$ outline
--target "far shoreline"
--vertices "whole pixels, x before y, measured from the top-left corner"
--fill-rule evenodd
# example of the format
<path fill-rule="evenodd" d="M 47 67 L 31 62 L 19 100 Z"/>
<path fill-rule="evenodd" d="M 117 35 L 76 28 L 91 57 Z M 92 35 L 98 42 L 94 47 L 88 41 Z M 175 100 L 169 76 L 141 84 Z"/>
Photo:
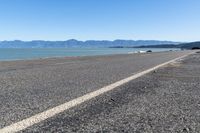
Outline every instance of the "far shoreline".
<path fill-rule="evenodd" d="M 166 51 L 158 51 L 146 52 L 146 51 L 143 53 L 144 52 L 134 51 L 130 53 L 126 53 L 112 54 L 95 55 L 89 55 L 73 56 L 62 56 L 46 57 L 33 58 L 21 59 L 10 59 L 0 60 L 0 63 L 5 62 L 14 62 L 23 61 L 21 62 L 28 61 L 37 61 L 50 60 L 65 59 L 69 59 L 84 58 L 96 58 L 101 57 L 116 56 L 120 56 L 133 55 L 137 55 L 141 54 L 142 55 L 147 54 L 160 53 L 173 52 L 177 52 L 182 50 L 168 50 Z"/>

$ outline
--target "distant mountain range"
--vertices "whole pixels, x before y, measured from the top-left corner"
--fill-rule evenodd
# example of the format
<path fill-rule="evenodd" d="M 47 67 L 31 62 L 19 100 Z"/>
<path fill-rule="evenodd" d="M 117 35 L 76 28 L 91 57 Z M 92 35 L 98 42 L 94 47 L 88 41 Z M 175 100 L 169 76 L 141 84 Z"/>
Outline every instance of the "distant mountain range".
<path fill-rule="evenodd" d="M 126 47 L 133 47 L 145 45 L 145 46 L 154 45 L 163 45 L 167 44 L 174 45 L 180 44 L 180 42 L 165 41 L 149 40 L 118 40 L 110 41 L 106 40 L 98 41 L 96 40 L 80 41 L 73 39 L 69 40 L 63 41 L 45 41 L 41 40 L 27 41 L 16 40 L 12 41 L 0 41 L 0 48 L 73 48 L 92 47 L 119 47 L 117 46 Z"/>

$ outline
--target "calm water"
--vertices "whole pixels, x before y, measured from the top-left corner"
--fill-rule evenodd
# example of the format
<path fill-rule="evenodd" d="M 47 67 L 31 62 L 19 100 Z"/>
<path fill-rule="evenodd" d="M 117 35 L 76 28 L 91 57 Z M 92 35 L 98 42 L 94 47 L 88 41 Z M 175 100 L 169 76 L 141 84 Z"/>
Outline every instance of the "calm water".
<path fill-rule="evenodd" d="M 179 50 L 177 49 L 163 49 L 143 48 L 139 49 L 131 48 L 44 48 L 24 49 L 6 48 L 2 48 L 4 49 L 0 49 L 0 59 L 1 61 L 6 60 L 13 60 L 30 59 L 41 58 L 54 57 L 73 56 L 88 56 L 99 55 L 118 54 L 126 54 L 130 52 L 138 51 L 143 50 L 141 51 L 151 50 L 154 52 L 164 51 L 175 50 Z"/>

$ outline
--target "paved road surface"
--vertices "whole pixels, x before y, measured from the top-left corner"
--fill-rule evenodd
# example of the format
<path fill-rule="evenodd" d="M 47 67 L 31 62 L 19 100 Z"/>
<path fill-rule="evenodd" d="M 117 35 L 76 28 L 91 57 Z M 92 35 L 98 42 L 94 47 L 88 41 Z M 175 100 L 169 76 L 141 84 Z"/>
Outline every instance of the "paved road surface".
<path fill-rule="evenodd" d="M 33 126 L 23 131 L 26 132 L 124 132 L 145 133 L 143 132 L 152 133 L 199 133 L 200 129 L 200 54 L 193 54 L 183 60 L 169 65 L 123 85 L 115 90 L 100 96 L 73 109 L 64 112 L 54 117 Z"/>
<path fill-rule="evenodd" d="M 87 93 L 98 89 L 104 86 L 112 83 L 132 75 L 137 72 L 142 71 L 175 58 L 179 57 L 188 53 L 190 51 L 183 51 L 181 52 L 170 52 L 156 53 L 146 54 L 124 55 L 103 56 L 87 57 L 76 57 L 68 58 L 52 59 L 38 60 L 22 61 L 4 62 L 0 62 L 0 107 L 0 128 L 4 127 L 29 117 L 33 115 L 61 104 L 65 102 L 83 95 Z M 72 111 L 72 112 L 68 114 L 78 114 Z M 98 106 L 94 106 L 97 107 L 103 108 L 104 107 Z M 52 126 L 53 131 L 55 127 Z M 88 109 L 88 115 L 90 112 Z M 74 128 L 72 128 L 67 131 L 69 131 Z"/>

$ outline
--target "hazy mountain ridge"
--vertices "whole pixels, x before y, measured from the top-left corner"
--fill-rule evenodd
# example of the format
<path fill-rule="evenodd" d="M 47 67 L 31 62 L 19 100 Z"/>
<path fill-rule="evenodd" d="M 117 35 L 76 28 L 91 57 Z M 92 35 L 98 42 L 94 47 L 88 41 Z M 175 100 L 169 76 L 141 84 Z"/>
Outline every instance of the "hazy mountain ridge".
<path fill-rule="evenodd" d="M 69 40 L 63 41 L 45 41 L 41 40 L 25 41 L 18 40 L 10 41 L 0 41 L 0 48 L 62 48 L 85 47 L 114 47 L 116 46 L 131 47 L 145 45 L 154 45 L 173 44 L 179 44 L 179 42 L 166 41 L 148 40 L 113 40 L 115 41 L 101 40 L 102 41 L 94 40 L 80 41 L 73 39 Z"/>

